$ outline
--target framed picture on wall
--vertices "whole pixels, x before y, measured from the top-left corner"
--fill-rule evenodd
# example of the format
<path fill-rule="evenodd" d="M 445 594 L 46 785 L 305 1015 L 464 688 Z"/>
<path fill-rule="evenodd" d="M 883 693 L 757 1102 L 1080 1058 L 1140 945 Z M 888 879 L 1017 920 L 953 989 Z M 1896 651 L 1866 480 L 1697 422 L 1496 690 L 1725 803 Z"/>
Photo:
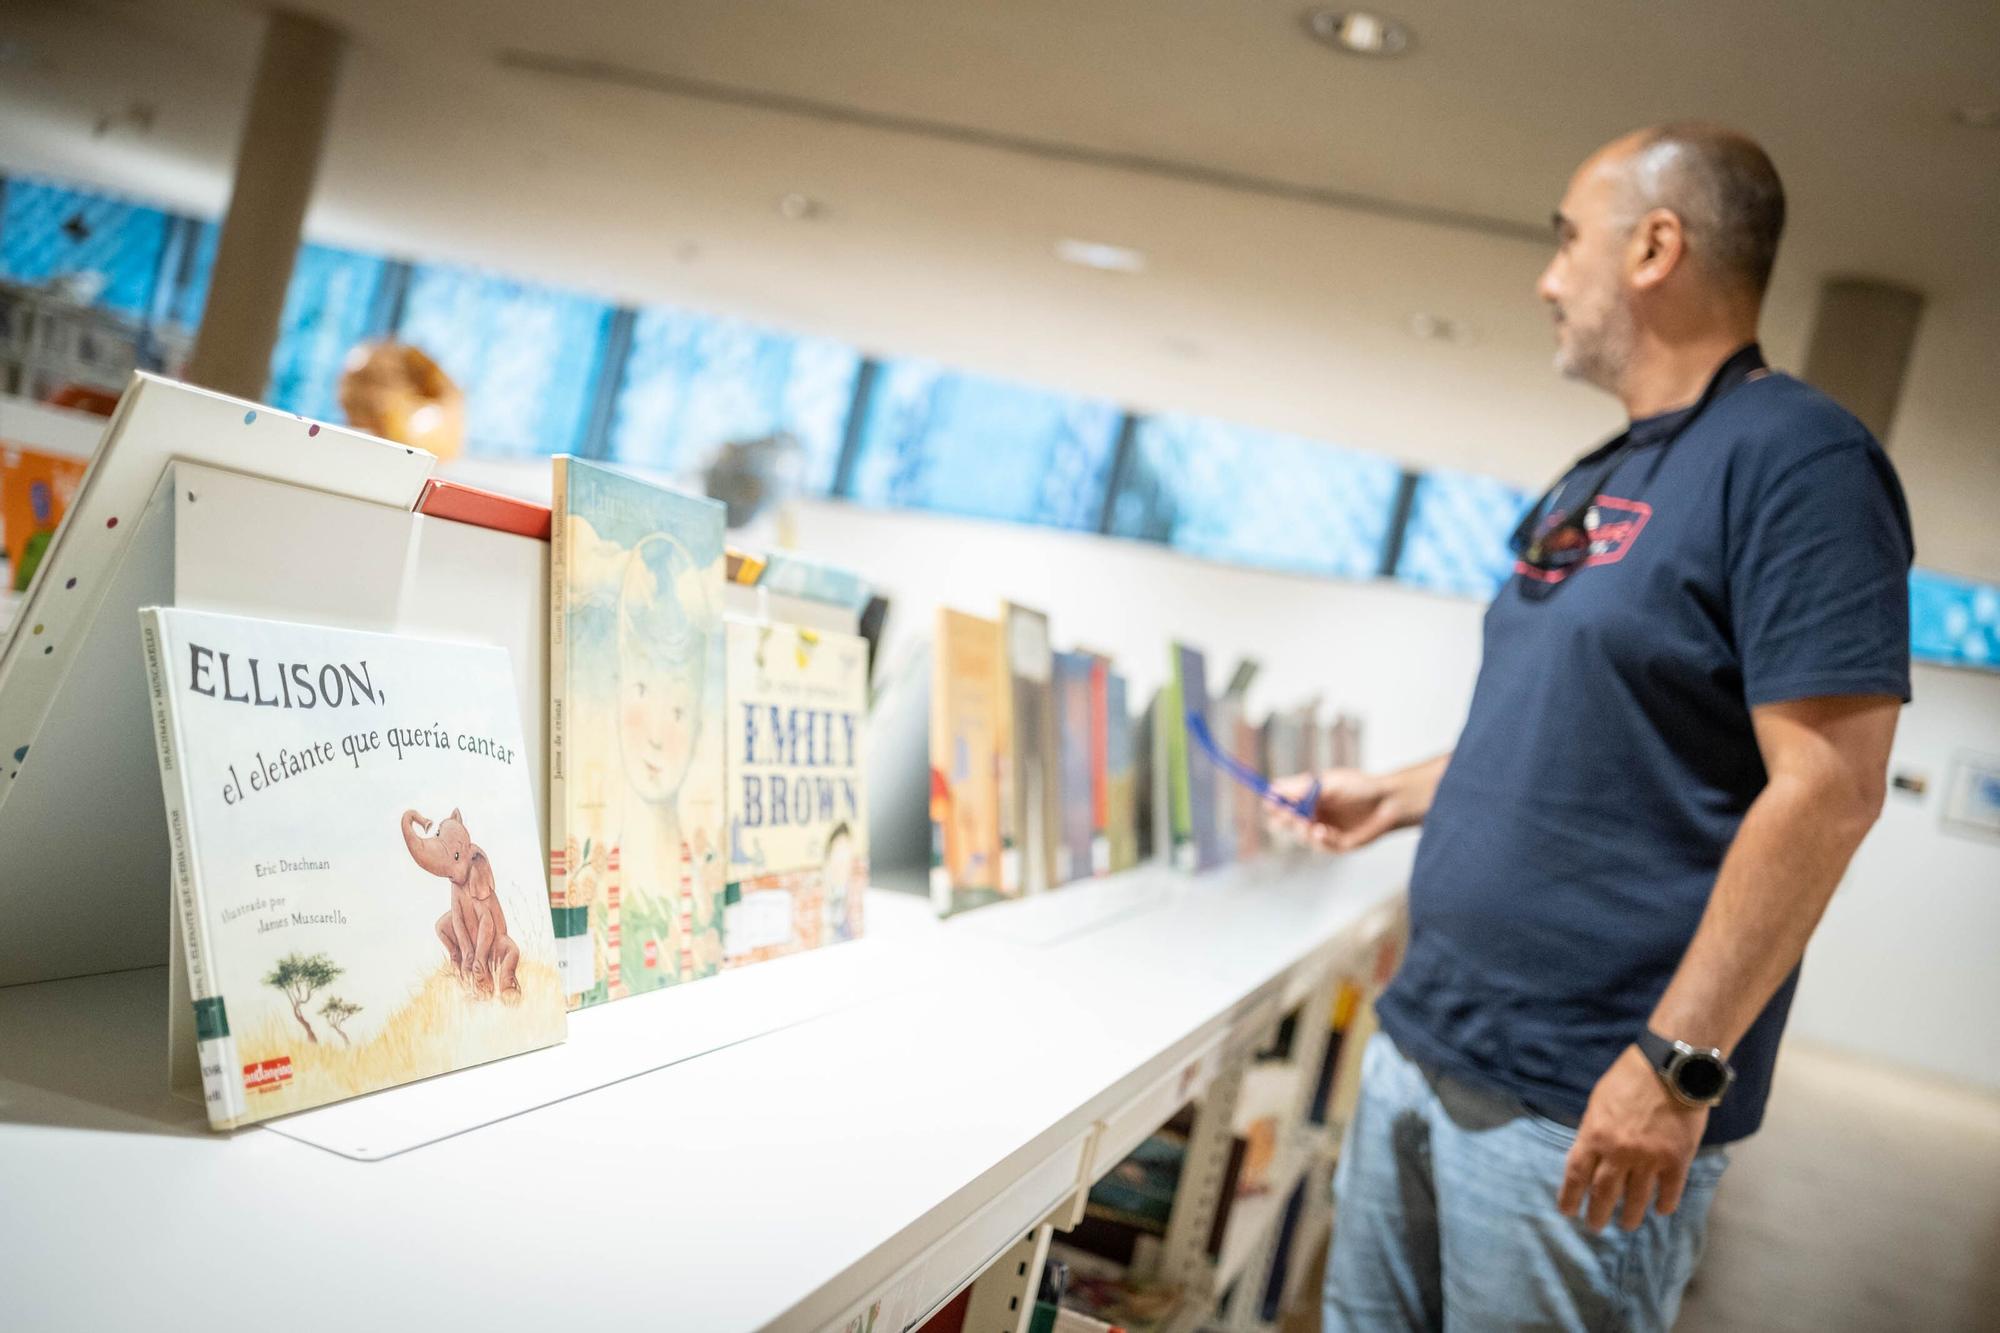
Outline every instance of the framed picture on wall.
<path fill-rule="evenodd" d="M 1945 829 L 1957 832 L 1970 832 L 2000 838 L 2000 756 L 1961 750 L 1954 760 L 1941 818 Z"/>

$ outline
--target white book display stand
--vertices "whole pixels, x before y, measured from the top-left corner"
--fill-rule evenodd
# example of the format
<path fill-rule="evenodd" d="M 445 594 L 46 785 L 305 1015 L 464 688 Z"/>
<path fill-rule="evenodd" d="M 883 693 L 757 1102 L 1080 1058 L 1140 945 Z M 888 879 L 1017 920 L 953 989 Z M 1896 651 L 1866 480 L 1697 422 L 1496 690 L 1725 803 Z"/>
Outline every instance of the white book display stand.
<path fill-rule="evenodd" d="M 171 982 L 170 1053 L 176 1086 L 197 1083 L 184 962 L 172 912 L 168 850 L 136 610 L 154 604 L 502 645 L 512 659 L 532 780 L 546 791 L 549 545 L 542 541 L 410 512 L 434 461 L 428 454 L 144 375 L 122 400 L 0 660 L 0 903 L 0 986 L 166 964 Z M 888 945 L 866 940 L 573 1014 L 569 1044 L 286 1117 L 264 1127 L 353 1157 L 382 1157 L 866 1001 L 912 984 L 913 970 L 870 965 Z"/>

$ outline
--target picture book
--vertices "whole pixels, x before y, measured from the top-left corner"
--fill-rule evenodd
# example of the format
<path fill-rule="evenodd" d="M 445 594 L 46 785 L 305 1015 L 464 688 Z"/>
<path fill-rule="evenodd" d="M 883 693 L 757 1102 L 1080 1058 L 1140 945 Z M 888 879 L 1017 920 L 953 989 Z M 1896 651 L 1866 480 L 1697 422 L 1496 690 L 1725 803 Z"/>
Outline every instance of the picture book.
<path fill-rule="evenodd" d="M 0 545 L 4 545 L 8 587 L 15 592 L 25 592 L 84 476 L 87 461 L 15 445 L 0 438 Z"/>
<path fill-rule="evenodd" d="M 1119 673 L 1107 670 L 1105 680 L 1105 823 L 1110 871 L 1121 871 L 1135 866 L 1139 861 L 1138 808 L 1140 775 L 1135 728 L 1129 709 L 1127 680 Z"/>
<path fill-rule="evenodd" d="M 505 649 L 156 607 L 139 612 L 177 896 L 173 924 L 182 946 L 193 1032 L 211 1126 L 226 1129 L 560 1042 L 566 1021 L 512 671 Z"/>
<path fill-rule="evenodd" d="M 727 620 L 726 762 L 728 859 L 723 930 L 725 965 L 736 966 L 858 936 L 868 869 L 868 826 L 863 773 L 867 719 L 867 645 L 858 637 L 776 623 L 731 618 Z"/>
<path fill-rule="evenodd" d="M 1060 812 L 1056 883 L 1091 877 L 1094 800 L 1091 778 L 1092 715 L 1091 704 L 1091 676 L 1095 658 L 1084 652 L 1056 652 L 1054 659 L 1054 685 L 1058 739 Z"/>
<path fill-rule="evenodd" d="M 930 812 L 932 840 L 930 883 L 933 902 L 942 915 L 1016 895 L 1004 893 L 999 874 L 998 725 L 1002 639 L 999 623 L 940 607 L 933 660 L 930 731 Z"/>
<path fill-rule="evenodd" d="M 1265 802 L 1254 789 L 1234 782 L 1231 786 L 1234 824 L 1234 855 L 1238 860 L 1254 857 L 1264 849 L 1264 831 L 1267 815 Z M 1262 729 L 1249 721 L 1239 706 L 1234 721 L 1233 755 L 1246 767 L 1268 777 L 1262 753 Z"/>
<path fill-rule="evenodd" d="M 1006 688 L 1001 699 L 1004 752 L 1001 771 L 1002 887 L 1007 894 L 1042 891 L 1057 883 L 1057 832 L 1059 824 L 1053 658 L 1047 618 L 1042 613 L 1010 603 L 1003 606 L 1004 666 Z"/>
<path fill-rule="evenodd" d="M 726 651 L 722 617 L 724 546 L 723 505 L 648 483 L 580 459 L 554 459 L 550 632 L 550 893 L 571 1007 L 599 1003 L 711 975 L 723 962 L 722 917 L 725 888 L 724 720 Z"/>

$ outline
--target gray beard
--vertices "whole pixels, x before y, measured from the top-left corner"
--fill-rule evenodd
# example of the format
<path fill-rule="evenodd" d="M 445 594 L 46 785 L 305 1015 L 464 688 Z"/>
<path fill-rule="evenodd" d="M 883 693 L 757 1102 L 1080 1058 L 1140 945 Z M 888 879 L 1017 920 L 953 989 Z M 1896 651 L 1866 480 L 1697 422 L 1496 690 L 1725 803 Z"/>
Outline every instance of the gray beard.
<path fill-rule="evenodd" d="M 1556 372 L 1615 394 L 1628 368 L 1636 339 L 1634 325 L 1629 312 L 1620 304 L 1607 311 L 1601 324 L 1591 331 L 1576 330 L 1567 347 L 1559 346 L 1553 359 Z"/>

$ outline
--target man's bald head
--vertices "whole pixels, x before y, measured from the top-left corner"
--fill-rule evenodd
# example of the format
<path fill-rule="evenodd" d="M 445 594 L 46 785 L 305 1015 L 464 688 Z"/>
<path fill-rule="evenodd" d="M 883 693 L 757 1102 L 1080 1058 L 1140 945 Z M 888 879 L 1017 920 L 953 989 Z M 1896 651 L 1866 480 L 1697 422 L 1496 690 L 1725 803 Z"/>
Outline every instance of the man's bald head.
<path fill-rule="evenodd" d="M 1691 256 L 1721 279 L 1761 298 L 1768 284 L 1785 220 L 1784 188 L 1770 158 L 1754 140 L 1728 128 L 1699 122 L 1679 122 L 1638 131 L 1607 146 L 1599 155 L 1601 168 L 1623 176 L 1633 221 L 1655 207 L 1668 209 L 1681 219 Z"/>

